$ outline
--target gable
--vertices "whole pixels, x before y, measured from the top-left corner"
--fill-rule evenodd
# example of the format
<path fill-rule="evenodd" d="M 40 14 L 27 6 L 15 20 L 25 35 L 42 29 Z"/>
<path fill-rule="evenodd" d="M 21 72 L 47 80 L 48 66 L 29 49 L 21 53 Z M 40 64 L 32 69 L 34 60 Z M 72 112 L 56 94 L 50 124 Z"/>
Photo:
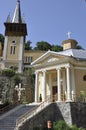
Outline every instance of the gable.
<path fill-rule="evenodd" d="M 60 54 L 57 53 L 59 52 L 55 52 L 49 51 L 37 59 L 33 62 L 30 64 L 34 65 L 48 63 L 46 64 L 50 63 L 48 64 L 61 60 L 65 58 L 63 57 L 67 57 Z"/>
<path fill-rule="evenodd" d="M 43 60 L 39 62 L 39 64 L 42 63 L 40 64 L 45 63 L 51 63 L 59 60 L 63 58 L 56 56 L 58 57 L 51 55 L 49 56 Z"/>

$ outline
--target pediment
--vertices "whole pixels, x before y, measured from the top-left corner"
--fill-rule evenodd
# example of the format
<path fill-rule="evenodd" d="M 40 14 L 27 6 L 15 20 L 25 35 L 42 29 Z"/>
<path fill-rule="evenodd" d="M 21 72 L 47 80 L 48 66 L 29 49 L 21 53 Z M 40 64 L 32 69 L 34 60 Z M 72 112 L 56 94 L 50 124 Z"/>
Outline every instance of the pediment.
<path fill-rule="evenodd" d="M 41 63 L 50 63 L 60 60 L 61 58 L 54 56 L 53 57 L 52 55 L 48 57 L 42 61 L 39 62 Z"/>
<path fill-rule="evenodd" d="M 64 59 L 65 56 L 62 55 L 57 52 L 52 52 L 50 51 L 44 54 L 33 62 L 32 61 L 32 65 L 42 64 L 47 63 L 51 63 Z"/>

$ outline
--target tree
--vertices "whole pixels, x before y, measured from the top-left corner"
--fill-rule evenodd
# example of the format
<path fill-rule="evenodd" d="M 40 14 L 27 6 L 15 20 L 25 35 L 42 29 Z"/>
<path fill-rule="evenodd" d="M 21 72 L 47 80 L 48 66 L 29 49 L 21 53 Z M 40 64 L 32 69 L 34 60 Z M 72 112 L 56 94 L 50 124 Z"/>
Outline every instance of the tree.
<path fill-rule="evenodd" d="M 78 45 L 77 44 L 76 49 L 83 49 L 84 50 L 82 46 Z"/>
<path fill-rule="evenodd" d="M 25 50 L 32 50 L 31 43 L 32 43 L 29 39 L 25 44 Z"/>
<path fill-rule="evenodd" d="M 2 49 L 4 45 L 4 39 L 5 39 L 3 35 L 1 33 L 0 35 L 0 41 L 2 45 Z"/>
<path fill-rule="evenodd" d="M 59 45 L 52 45 L 51 50 L 57 52 L 64 50 L 63 49 L 63 47 Z"/>
<path fill-rule="evenodd" d="M 35 46 L 34 50 L 38 50 L 45 51 L 51 50 L 51 46 L 48 42 L 44 41 L 41 41 L 36 43 L 36 48 Z"/>

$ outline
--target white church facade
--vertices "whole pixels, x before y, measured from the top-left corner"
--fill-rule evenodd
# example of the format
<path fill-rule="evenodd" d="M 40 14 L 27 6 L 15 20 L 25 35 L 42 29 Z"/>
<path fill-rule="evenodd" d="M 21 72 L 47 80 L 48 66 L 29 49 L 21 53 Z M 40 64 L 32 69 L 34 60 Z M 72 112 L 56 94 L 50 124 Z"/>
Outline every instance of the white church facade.
<path fill-rule="evenodd" d="M 80 97 L 81 94 L 86 94 L 86 50 L 81 50 L 75 49 L 77 44 L 77 41 L 72 39 L 68 39 L 68 40 L 63 41 L 63 51 L 59 52 L 57 52 L 49 51 L 44 54 L 33 62 L 32 63 L 33 68 L 34 66 L 35 72 L 35 102 L 46 101 L 59 101 L 57 102 L 66 101 L 76 101 L 78 97 Z"/>

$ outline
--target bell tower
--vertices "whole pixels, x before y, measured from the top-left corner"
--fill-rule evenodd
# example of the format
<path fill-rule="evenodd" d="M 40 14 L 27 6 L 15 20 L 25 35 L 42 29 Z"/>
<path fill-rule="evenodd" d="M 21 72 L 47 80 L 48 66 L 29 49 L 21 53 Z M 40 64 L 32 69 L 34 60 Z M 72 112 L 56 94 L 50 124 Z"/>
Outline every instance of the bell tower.
<path fill-rule="evenodd" d="M 17 69 L 15 70 L 19 73 L 22 73 L 23 71 L 23 63 L 24 55 L 23 57 L 24 49 L 25 38 L 27 34 L 27 29 L 26 24 L 23 17 L 21 16 L 20 1 L 21 0 L 17 0 L 17 2 L 13 17 L 12 21 L 11 22 L 10 16 L 9 14 L 5 23 L 4 22 L 5 28 L 5 40 L 4 44 L 3 59 L 3 69 L 13 67 L 11 68 Z"/>

